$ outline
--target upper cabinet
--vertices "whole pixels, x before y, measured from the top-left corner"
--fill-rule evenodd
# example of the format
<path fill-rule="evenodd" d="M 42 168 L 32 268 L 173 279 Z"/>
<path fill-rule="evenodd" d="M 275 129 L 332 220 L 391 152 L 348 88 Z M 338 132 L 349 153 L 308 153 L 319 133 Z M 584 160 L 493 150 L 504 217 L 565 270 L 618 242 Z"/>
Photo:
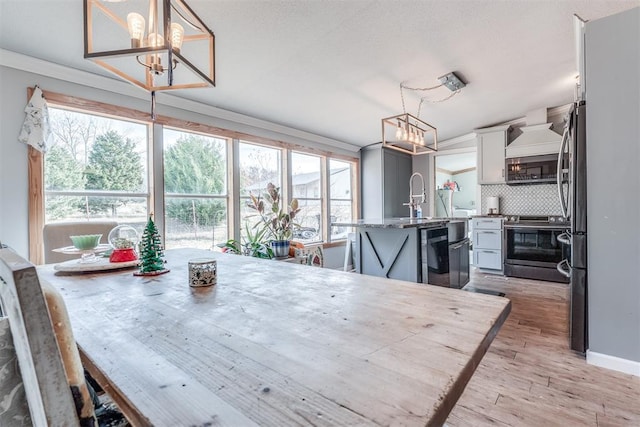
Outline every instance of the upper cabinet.
<path fill-rule="evenodd" d="M 477 129 L 475 131 L 477 135 L 477 162 L 478 184 L 506 184 L 505 171 L 505 150 L 507 143 L 508 134 L 511 130 L 511 125 L 504 125 L 489 128 Z"/>

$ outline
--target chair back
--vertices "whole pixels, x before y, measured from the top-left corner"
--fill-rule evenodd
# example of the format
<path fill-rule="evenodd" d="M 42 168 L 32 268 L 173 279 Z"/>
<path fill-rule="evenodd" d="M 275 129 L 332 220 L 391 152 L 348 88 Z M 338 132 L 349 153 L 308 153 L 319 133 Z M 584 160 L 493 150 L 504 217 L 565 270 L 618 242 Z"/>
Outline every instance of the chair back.
<path fill-rule="evenodd" d="M 77 255 L 70 255 L 53 252 L 54 249 L 73 245 L 70 239 L 70 235 L 102 234 L 101 243 L 107 243 L 108 233 L 119 224 L 115 221 L 82 221 L 80 222 L 66 222 L 46 224 L 43 229 L 44 255 L 44 260 L 45 264 L 61 262 L 80 257 Z"/>
<path fill-rule="evenodd" d="M 41 288 L 35 267 L 10 249 L 0 249 L 0 306 L 4 315 L 9 318 L 9 324 L 31 417 L 34 426 L 80 426 L 71 389 L 68 381 L 52 323 L 50 319 L 44 294 Z"/>

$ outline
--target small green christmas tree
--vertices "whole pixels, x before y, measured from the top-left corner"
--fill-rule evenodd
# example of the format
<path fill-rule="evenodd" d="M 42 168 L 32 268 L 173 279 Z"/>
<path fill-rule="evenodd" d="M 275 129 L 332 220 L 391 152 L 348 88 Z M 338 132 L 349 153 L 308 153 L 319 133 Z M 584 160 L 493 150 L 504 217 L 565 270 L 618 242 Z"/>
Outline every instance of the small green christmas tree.
<path fill-rule="evenodd" d="M 163 259 L 164 255 L 159 233 L 152 219 L 152 216 L 150 215 L 140 243 L 140 274 L 151 273 L 157 273 L 165 270 Z"/>

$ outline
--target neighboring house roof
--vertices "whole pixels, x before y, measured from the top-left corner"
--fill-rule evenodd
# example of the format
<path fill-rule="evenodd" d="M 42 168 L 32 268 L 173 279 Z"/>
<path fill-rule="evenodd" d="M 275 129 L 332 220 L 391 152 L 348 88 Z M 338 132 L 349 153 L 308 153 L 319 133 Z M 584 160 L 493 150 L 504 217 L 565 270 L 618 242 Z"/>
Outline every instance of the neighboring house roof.
<path fill-rule="evenodd" d="M 292 184 L 295 188 L 295 186 L 304 185 L 308 185 L 314 182 L 319 181 L 319 172 L 310 172 L 307 173 L 292 175 Z M 270 180 L 264 180 L 247 187 L 245 189 L 253 192 L 265 190 Z M 329 172 L 332 176 L 349 169 L 349 167 L 333 169 Z"/>

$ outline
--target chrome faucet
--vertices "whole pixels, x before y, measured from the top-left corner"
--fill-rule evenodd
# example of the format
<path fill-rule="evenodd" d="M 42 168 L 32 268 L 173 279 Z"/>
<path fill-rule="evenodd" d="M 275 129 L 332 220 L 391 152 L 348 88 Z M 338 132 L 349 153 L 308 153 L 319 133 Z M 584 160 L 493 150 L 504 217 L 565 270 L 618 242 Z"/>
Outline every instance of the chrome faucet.
<path fill-rule="evenodd" d="M 415 201 L 416 198 L 420 198 L 420 203 L 426 203 L 426 196 L 425 185 L 423 176 L 420 173 L 416 172 L 411 175 L 409 183 L 409 203 L 404 203 L 403 206 L 409 206 L 410 212 L 410 217 L 411 219 L 415 218 L 415 209 L 417 205 Z M 422 186 L 420 194 L 413 194 L 413 180 L 417 175 L 421 181 L 421 186 Z"/>

